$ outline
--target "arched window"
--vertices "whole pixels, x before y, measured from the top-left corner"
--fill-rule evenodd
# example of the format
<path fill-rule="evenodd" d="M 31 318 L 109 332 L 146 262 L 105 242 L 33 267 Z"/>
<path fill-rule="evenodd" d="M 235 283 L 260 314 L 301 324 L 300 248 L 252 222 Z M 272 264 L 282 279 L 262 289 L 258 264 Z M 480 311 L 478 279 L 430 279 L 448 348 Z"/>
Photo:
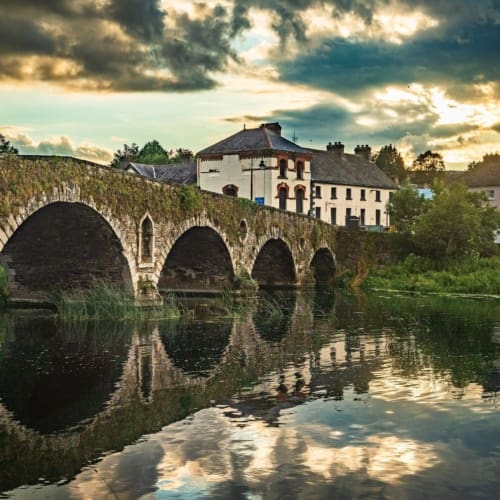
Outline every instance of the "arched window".
<path fill-rule="evenodd" d="M 140 225 L 140 239 L 139 237 L 140 245 L 140 262 L 148 264 L 149 263 L 153 263 L 154 235 L 154 231 L 152 219 L 147 214 L 143 219 Z"/>
<path fill-rule="evenodd" d="M 238 195 L 238 187 L 232 184 L 231 184 L 224 186 L 222 189 L 223 194 L 230 196 L 237 197 Z"/>
<path fill-rule="evenodd" d="M 288 163 L 286 159 L 280 159 L 279 164 L 279 171 L 280 169 L 279 176 L 282 178 L 286 178 L 287 176 L 287 163 Z"/>
<path fill-rule="evenodd" d="M 295 194 L 296 200 L 296 213 L 303 213 L 303 207 L 304 193 L 304 189 L 300 187 L 299 186 L 296 190 Z"/>
<path fill-rule="evenodd" d="M 299 180 L 303 180 L 304 176 L 304 164 L 302 161 L 298 161 L 296 164 L 297 179 Z"/>
<path fill-rule="evenodd" d="M 279 198 L 279 208 L 283 210 L 286 210 L 287 206 L 287 202 L 288 190 L 284 187 L 280 187 L 279 190 L 278 194 Z"/>

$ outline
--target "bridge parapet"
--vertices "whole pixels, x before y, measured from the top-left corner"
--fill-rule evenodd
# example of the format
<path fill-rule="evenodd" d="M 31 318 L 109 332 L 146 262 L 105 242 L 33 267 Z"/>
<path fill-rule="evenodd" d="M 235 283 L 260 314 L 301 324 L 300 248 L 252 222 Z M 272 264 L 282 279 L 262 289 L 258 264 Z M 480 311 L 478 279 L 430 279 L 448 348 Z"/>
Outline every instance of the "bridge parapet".
<path fill-rule="evenodd" d="M 320 276 L 330 281 L 342 266 L 335 254 L 339 231 L 333 226 L 309 217 L 254 204 L 249 200 L 200 191 L 196 186 L 174 186 L 75 159 L 58 157 L 30 158 L 9 155 L 0 158 L 0 260 L 7 270 L 14 295 L 43 296 L 52 287 L 87 287 L 95 277 L 123 285 L 138 296 L 155 296 L 159 288 L 170 289 L 195 289 L 220 288 L 231 284 L 236 274 L 245 273 L 263 285 L 284 285 L 297 286 L 309 284 Z M 319 249 L 323 257 L 319 265 L 321 274 L 310 268 Z"/>

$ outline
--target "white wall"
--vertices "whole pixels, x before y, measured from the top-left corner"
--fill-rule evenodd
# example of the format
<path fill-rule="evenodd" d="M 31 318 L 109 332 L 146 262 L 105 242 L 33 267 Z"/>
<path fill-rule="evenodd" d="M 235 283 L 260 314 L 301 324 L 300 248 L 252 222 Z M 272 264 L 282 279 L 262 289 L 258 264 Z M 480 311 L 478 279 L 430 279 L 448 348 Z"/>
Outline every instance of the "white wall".
<path fill-rule="evenodd" d="M 295 212 L 296 207 L 295 194 L 295 187 L 302 184 L 306 189 L 303 213 L 307 213 L 310 206 L 310 161 L 304 161 L 304 174 L 302 180 L 297 180 L 294 168 L 294 160 L 288 159 L 287 179 L 279 178 L 278 157 L 262 157 L 240 160 L 239 155 L 224 155 L 223 160 L 204 160 L 198 159 L 198 183 L 201 189 L 222 194 L 224 186 L 231 184 L 238 187 L 238 196 L 250 199 L 251 181 L 251 168 L 253 168 L 253 199 L 264 197 L 264 203 L 269 206 L 279 207 L 279 200 L 277 196 L 277 189 L 279 184 L 286 183 L 289 188 L 289 198 L 287 202 L 287 210 Z M 259 165 L 262 159 L 267 168 L 260 170 Z"/>
<path fill-rule="evenodd" d="M 394 190 L 354 186 L 335 185 L 323 183 L 314 183 L 314 186 L 319 186 L 321 189 L 321 198 L 314 197 L 314 207 L 320 207 L 321 211 L 321 219 L 326 222 L 331 223 L 331 208 L 336 207 L 336 225 L 344 226 L 346 218 L 346 209 L 351 207 L 351 216 L 361 217 L 361 209 L 365 209 L 365 226 L 374 226 L 376 223 L 376 210 L 380 210 L 380 226 L 389 227 L 389 222 L 386 207 L 389 200 L 390 192 Z M 351 200 L 346 200 L 346 192 L 347 188 L 351 188 Z M 331 192 L 332 188 L 336 188 L 337 199 L 331 198 Z M 365 189 L 365 201 L 361 201 L 361 190 Z M 376 201 L 376 191 L 380 191 L 380 201 Z M 313 193 L 316 191 L 313 186 Z"/>

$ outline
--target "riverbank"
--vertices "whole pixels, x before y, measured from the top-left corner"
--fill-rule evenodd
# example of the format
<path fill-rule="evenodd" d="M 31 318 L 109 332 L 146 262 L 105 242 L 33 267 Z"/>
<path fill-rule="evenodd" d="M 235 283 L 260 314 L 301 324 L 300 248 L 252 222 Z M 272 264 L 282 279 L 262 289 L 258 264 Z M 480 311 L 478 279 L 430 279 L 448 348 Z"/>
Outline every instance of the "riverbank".
<path fill-rule="evenodd" d="M 381 289 L 428 293 L 447 293 L 500 296 L 500 257 L 482 258 L 467 258 L 445 262 L 437 262 L 419 257 L 411 254 L 406 259 L 395 264 L 382 267 L 371 267 L 361 285 L 362 289 Z"/>

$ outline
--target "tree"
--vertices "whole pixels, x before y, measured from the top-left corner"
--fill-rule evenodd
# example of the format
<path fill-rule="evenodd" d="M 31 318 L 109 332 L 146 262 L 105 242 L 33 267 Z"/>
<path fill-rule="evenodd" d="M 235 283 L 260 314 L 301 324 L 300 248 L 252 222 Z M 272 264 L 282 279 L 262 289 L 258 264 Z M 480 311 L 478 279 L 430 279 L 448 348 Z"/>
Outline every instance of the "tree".
<path fill-rule="evenodd" d="M 4 135 L 0 134 L 0 154 L 18 154 L 18 152 L 17 148 L 13 147 L 10 143 L 5 137 Z"/>
<path fill-rule="evenodd" d="M 139 148 L 136 143 L 132 143 L 131 147 L 130 145 L 124 144 L 124 150 L 118 150 L 114 153 L 114 157 L 110 165 L 114 168 L 123 169 L 129 161 L 135 161 L 137 156 L 139 152 Z"/>
<path fill-rule="evenodd" d="M 423 256 L 438 260 L 474 254 L 489 255 L 495 253 L 494 233 L 500 226 L 500 213 L 489 204 L 484 193 L 469 192 L 464 184 L 458 183 L 441 189 L 436 192 L 433 200 L 428 202 L 428 208 L 415 220 L 414 229 L 414 242 L 418 252 Z"/>
<path fill-rule="evenodd" d="M 153 140 L 146 143 L 139 152 L 134 160 L 140 163 L 156 165 L 161 164 L 166 164 L 169 160 L 169 156 L 167 152 L 160 144 L 157 140 Z"/>
<path fill-rule="evenodd" d="M 398 232 L 410 235 L 414 232 L 415 225 L 418 217 L 423 214 L 427 206 L 428 201 L 422 197 L 414 186 L 406 185 L 392 194 L 389 202 L 387 206 L 387 211 L 390 217 L 391 224 Z"/>
<path fill-rule="evenodd" d="M 414 161 L 412 167 L 412 181 L 419 184 L 431 184 L 434 179 L 443 177 L 445 165 L 441 154 L 430 150 L 429 150 L 419 155 Z"/>
<path fill-rule="evenodd" d="M 401 181 L 405 179 L 407 175 L 403 158 L 396 148 L 391 144 L 382 147 L 375 157 L 375 163 L 387 176 L 396 181 Z"/>

